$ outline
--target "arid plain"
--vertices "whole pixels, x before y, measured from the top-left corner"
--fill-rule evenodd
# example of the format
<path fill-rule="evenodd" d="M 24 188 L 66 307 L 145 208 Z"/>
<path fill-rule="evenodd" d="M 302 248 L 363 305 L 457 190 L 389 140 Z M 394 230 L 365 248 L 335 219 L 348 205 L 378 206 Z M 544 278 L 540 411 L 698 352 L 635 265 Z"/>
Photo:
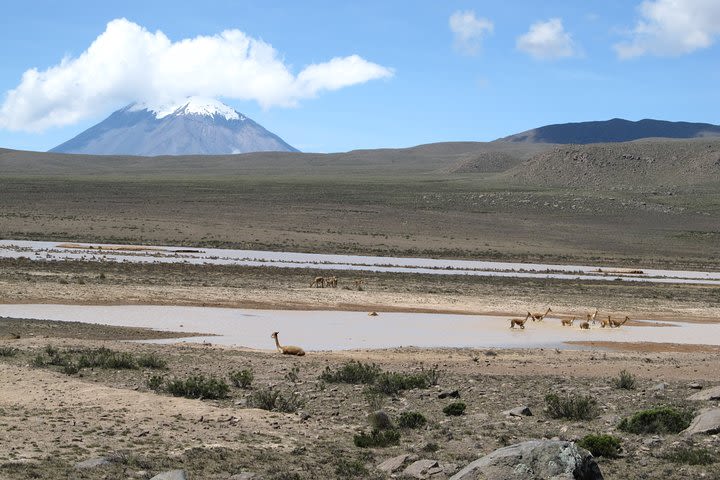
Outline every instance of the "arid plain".
<path fill-rule="evenodd" d="M 502 446 L 538 438 L 581 439 L 590 434 L 612 434 L 623 443 L 619 458 L 597 457 L 605 478 L 720 478 L 718 464 L 688 461 L 688 456 L 716 459 L 720 451 L 718 435 L 636 434 L 617 428 L 621 420 L 645 408 L 668 406 L 693 414 L 718 402 L 687 400 L 699 385 L 705 390 L 720 383 L 718 338 L 701 345 L 649 344 L 592 344 L 593 324 L 586 343 L 570 349 L 405 349 L 308 352 L 303 358 L 275 353 L 269 330 L 267 350 L 185 344 L 155 345 L 124 341 L 175 334 L 77 324 L 0 319 L 1 435 L 0 478 L 149 478 L 164 470 L 184 469 L 191 478 L 226 479 L 246 471 L 266 479 L 388 478 L 377 465 L 403 453 L 440 462 L 431 478 L 448 478 L 467 463 Z M 342 154 L 257 154 L 221 157 L 95 157 L 0 151 L 0 238 L 230 248 L 514 261 L 613 267 L 719 271 L 720 262 L 720 141 L 696 140 L 574 146 L 459 143 Z M 0 259 L 0 303 L 204 305 L 241 308 L 378 311 L 452 312 L 520 316 L 552 306 L 552 321 L 595 311 L 618 318 L 714 323 L 720 321 L 720 294 L 716 286 L 384 273 L 339 271 L 337 288 L 309 288 L 314 276 L 329 274 L 316 269 Z M 367 386 L 334 383 L 323 373 L 341 371 L 350 360 L 407 376 L 431 378 L 427 383 L 381 395 Z M 428 422 L 420 428 L 399 428 L 399 443 L 385 448 L 359 448 L 353 437 L 371 428 L 366 415 L 382 407 L 397 426 L 403 412 L 420 412 Z M 233 386 L 219 399 L 174 397 L 167 384 L 196 375 L 232 383 L 230 375 L 246 370 L 254 375 L 247 389 Z M 554 419 L 548 409 L 547 394 L 588 399 L 593 413 L 585 420 Z M 286 413 L 255 409 L 267 391 L 279 392 L 297 411 Z M 86 360 L 106 348 L 134 368 L 104 368 Z M 455 390 L 467 407 L 463 416 L 446 416 L 442 410 L 452 401 L 437 395 Z M 534 415 L 515 417 L 502 412 L 525 404 Z M 617 387 L 622 369 L 634 376 L 633 388 Z M 93 468 L 77 468 L 75 463 L 101 457 L 108 462 Z M 543 325 L 534 323 L 521 333 L 530 336 Z"/>

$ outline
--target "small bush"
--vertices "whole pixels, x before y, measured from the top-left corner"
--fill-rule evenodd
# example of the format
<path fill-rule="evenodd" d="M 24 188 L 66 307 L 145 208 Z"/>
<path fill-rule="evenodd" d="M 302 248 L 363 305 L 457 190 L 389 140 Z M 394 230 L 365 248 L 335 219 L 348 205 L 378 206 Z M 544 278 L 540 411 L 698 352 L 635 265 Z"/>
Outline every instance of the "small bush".
<path fill-rule="evenodd" d="M 188 398 L 201 399 L 219 399 L 224 398 L 228 395 L 229 388 L 228 384 L 224 381 L 211 376 L 207 377 L 203 375 L 195 375 L 184 380 L 176 379 L 169 381 L 167 385 L 167 391 L 174 396 L 180 396 Z"/>
<path fill-rule="evenodd" d="M 234 371 L 229 374 L 230 382 L 236 387 L 246 389 L 250 387 L 254 378 L 253 370 L 248 369 L 244 369 L 239 371 Z"/>
<path fill-rule="evenodd" d="M 150 389 L 157 392 L 161 390 L 165 381 L 163 377 L 158 375 L 154 375 L 148 378 L 146 382 L 146 386 Z"/>
<path fill-rule="evenodd" d="M 447 416 L 460 416 L 464 414 L 467 405 L 463 402 L 455 402 L 450 404 L 443 408 L 443 412 Z"/>
<path fill-rule="evenodd" d="M 368 415 L 368 421 L 371 427 L 375 430 L 385 430 L 392 429 L 393 425 L 391 420 L 389 416 L 385 411 L 379 410 Z"/>
<path fill-rule="evenodd" d="M 375 386 L 378 390 L 387 395 L 393 395 L 405 390 L 416 388 L 428 388 L 430 385 L 430 380 L 426 372 L 408 374 L 395 372 L 384 372 L 378 376 Z"/>
<path fill-rule="evenodd" d="M 279 391 L 272 388 L 255 391 L 249 399 L 249 405 L 252 407 L 272 411 L 287 413 L 294 413 L 306 403 L 296 394 L 284 395 Z"/>
<path fill-rule="evenodd" d="M 397 430 L 384 430 L 382 431 L 373 429 L 370 434 L 363 432 L 361 434 L 355 435 L 353 441 L 356 446 L 362 448 L 367 448 L 386 447 L 395 445 L 399 445 L 400 439 L 400 432 Z"/>
<path fill-rule="evenodd" d="M 416 412 L 402 412 L 398 420 L 398 425 L 402 428 L 414 429 L 422 427 L 426 425 L 427 421 L 425 417 L 422 413 Z"/>
<path fill-rule="evenodd" d="M 545 397 L 546 405 L 546 413 L 552 418 L 558 419 L 581 420 L 589 420 L 595 417 L 597 412 L 597 403 L 595 399 L 589 396 L 575 395 L 569 395 L 561 397 L 556 394 L 549 394 Z"/>
<path fill-rule="evenodd" d="M 386 399 L 385 395 L 381 392 L 374 386 L 367 386 L 363 391 L 363 395 L 368 405 L 369 412 L 380 410 L 383 408 Z"/>
<path fill-rule="evenodd" d="M 364 384 L 373 384 L 382 370 L 375 364 L 369 364 L 351 360 L 333 372 L 330 367 L 326 367 L 325 371 L 320 375 L 320 379 L 326 382 L 331 383 Z"/>
<path fill-rule="evenodd" d="M 631 390 L 635 389 L 636 385 L 636 379 L 634 375 L 630 373 L 625 370 L 622 370 L 617 378 L 614 379 L 614 383 L 617 389 L 622 389 Z"/>
<path fill-rule="evenodd" d="M 17 348 L 11 347 L 0 347 L 0 357 L 11 357 L 15 356 L 18 352 L 19 351 Z"/>
<path fill-rule="evenodd" d="M 80 369 L 77 364 L 76 364 L 72 362 L 68 362 L 63 365 L 62 371 L 67 375 L 73 375 L 79 373 Z"/>
<path fill-rule="evenodd" d="M 680 463 L 690 465 L 709 465 L 716 462 L 716 458 L 710 450 L 704 448 L 679 447 L 677 449 L 663 455 L 663 458 L 674 463 Z"/>
<path fill-rule="evenodd" d="M 38 368 L 43 367 L 46 365 L 46 361 L 44 356 L 41 354 L 39 354 L 35 356 L 31 362 L 31 365 Z"/>
<path fill-rule="evenodd" d="M 369 472 L 363 463 L 357 460 L 350 461 L 340 458 L 336 464 L 335 470 L 336 478 L 368 478 Z"/>
<path fill-rule="evenodd" d="M 622 450 L 621 443 L 618 438 L 611 435 L 604 434 L 600 435 L 591 434 L 586 436 L 577 443 L 581 447 L 587 449 L 592 455 L 596 457 L 617 458 Z"/>
<path fill-rule="evenodd" d="M 438 444 L 433 442 L 428 442 L 427 444 L 422 447 L 422 451 L 433 453 L 439 450 L 440 448 Z"/>
<path fill-rule="evenodd" d="M 114 369 L 118 370 L 123 369 L 137 369 L 138 365 L 132 354 L 125 352 L 117 352 L 103 347 L 96 349 L 89 349 L 78 352 L 77 364 L 81 368 L 95 368 Z M 69 352 L 65 356 L 69 357 L 77 352 Z"/>
<path fill-rule="evenodd" d="M 646 410 L 635 413 L 632 417 L 623 419 L 618 426 L 619 429 L 630 433 L 641 434 L 655 434 L 678 433 L 689 426 L 693 418 L 693 413 L 689 411 L 680 410 L 673 407 L 664 406 Z"/>
<path fill-rule="evenodd" d="M 137 363 L 139 367 L 159 370 L 163 370 L 167 369 L 167 361 L 161 358 L 157 355 L 153 353 L 141 355 L 137 358 Z"/>
<path fill-rule="evenodd" d="M 295 384 L 299 381 L 299 376 L 300 370 L 298 366 L 293 366 L 290 371 L 286 373 L 285 378 Z"/>

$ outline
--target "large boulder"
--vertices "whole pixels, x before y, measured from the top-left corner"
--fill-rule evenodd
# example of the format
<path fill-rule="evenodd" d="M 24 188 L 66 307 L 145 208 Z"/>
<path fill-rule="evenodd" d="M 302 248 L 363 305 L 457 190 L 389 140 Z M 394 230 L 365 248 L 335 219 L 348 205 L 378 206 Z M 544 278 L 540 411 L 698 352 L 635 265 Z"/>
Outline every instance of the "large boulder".
<path fill-rule="evenodd" d="M 720 433 L 720 408 L 715 408 L 713 409 L 705 410 L 695 417 L 687 429 L 680 433 L 684 435 L 689 436 L 697 434 L 704 434 L 711 435 Z"/>
<path fill-rule="evenodd" d="M 513 479 L 532 480 L 602 480 L 603 476 L 596 462 L 589 452 L 576 446 L 573 442 L 554 440 L 532 440 L 499 449 L 471 463 L 453 476 L 450 480 L 509 480 Z"/>
<path fill-rule="evenodd" d="M 715 387 L 703 390 L 694 394 L 689 397 L 689 400 L 705 401 L 720 400 L 720 385 Z"/>

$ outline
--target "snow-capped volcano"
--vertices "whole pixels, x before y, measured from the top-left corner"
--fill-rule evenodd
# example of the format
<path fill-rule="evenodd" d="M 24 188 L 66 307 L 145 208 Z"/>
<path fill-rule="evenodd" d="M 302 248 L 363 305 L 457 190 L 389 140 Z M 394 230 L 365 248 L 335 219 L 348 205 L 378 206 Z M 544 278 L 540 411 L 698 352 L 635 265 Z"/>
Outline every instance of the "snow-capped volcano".
<path fill-rule="evenodd" d="M 53 152 L 94 154 L 117 154 L 150 156 L 163 155 L 222 154 L 244 153 L 262 151 L 298 151 L 279 137 L 227 105 L 217 100 L 198 97 L 190 97 L 179 101 L 161 104 L 139 103 L 131 104 L 115 112 L 106 119 L 70 140 L 49 151 Z"/>

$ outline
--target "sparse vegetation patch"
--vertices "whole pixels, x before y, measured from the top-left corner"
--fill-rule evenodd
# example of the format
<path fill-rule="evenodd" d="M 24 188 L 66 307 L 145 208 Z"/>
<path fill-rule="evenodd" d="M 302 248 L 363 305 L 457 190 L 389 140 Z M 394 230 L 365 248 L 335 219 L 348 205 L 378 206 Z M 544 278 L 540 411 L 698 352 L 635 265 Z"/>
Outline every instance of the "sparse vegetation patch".
<path fill-rule="evenodd" d="M 641 434 L 663 434 L 678 433 L 688 427 L 693 418 L 693 412 L 669 406 L 662 406 L 638 412 L 628 418 L 623 419 L 618 426 L 619 429 L 630 433 Z"/>
<path fill-rule="evenodd" d="M 546 408 L 546 412 L 549 417 L 557 419 L 580 420 L 589 420 L 594 418 L 597 414 L 597 403 L 595 399 L 589 396 L 573 394 L 562 396 L 555 394 L 549 394 L 545 396 Z"/>
<path fill-rule="evenodd" d="M 614 436 L 605 434 L 595 435 L 597 434 L 592 434 L 586 436 L 576 443 L 581 447 L 589 451 L 592 455 L 596 457 L 617 458 L 622 450 L 620 439 Z"/>

